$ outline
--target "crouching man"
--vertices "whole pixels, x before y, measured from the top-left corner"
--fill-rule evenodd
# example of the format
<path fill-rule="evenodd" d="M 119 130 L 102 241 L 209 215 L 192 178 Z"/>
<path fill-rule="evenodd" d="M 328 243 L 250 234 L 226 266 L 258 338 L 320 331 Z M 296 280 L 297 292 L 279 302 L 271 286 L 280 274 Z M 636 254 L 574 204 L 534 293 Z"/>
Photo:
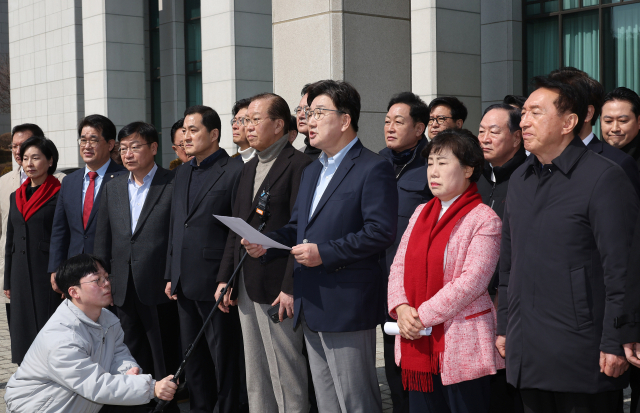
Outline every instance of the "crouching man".
<path fill-rule="evenodd" d="M 61 265 L 56 274 L 56 285 L 63 291 L 66 298 L 42 329 L 29 349 L 21 365 L 6 386 L 5 400 L 8 412 L 84 412 L 89 413 L 142 412 L 150 407 L 131 408 L 123 406 L 146 405 L 155 397 L 165 400 L 172 400 L 177 387 L 169 376 L 157 382 L 149 375 L 143 374 L 123 342 L 124 334 L 117 316 L 104 308 L 112 303 L 110 282 L 101 259 L 91 255 L 82 254 L 71 258 Z"/>

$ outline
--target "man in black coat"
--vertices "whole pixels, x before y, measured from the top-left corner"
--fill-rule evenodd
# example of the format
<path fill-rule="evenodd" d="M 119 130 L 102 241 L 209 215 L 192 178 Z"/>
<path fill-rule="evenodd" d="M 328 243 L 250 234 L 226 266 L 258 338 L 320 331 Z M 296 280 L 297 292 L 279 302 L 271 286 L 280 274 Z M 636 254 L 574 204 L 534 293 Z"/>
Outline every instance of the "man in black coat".
<path fill-rule="evenodd" d="M 115 145 L 116 133 L 115 125 L 107 118 L 101 115 L 90 115 L 82 119 L 78 127 L 80 154 L 86 164 L 85 168 L 80 169 L 67 176 L 62 183 L 57 202 L 51 238 L 48 271 L 52 273 L 51 278 L 52 287 L 56 290 L 54 278 L 56 270 L 61 263 L 71 257 L 82 253 L 93 254 L 96 232 L 97 214 L 99 209 L 101 192 L 107 182 L 125 172 L 125 168 L 111 161 L 110 154 Z"/>
<path fill-rule="evenodd" d="M 221 121 L 216 111 L 207 106 L 192 106 L 185 111 L 184 127 L 187 131 L 183 141 L 185 152 L 195 158 L 178 168 L 175 177 L 171 213 L 168 251 L 165 278 L 166 283 L 165 294 L 178 302 L 182 346 L 186 349 L 194 340 L 204 321 L 214 307 L 218 273 L 229 230 L 212 215 L 230 216 L 243 163 L 232 160 L 224 149 L 219 148 Z M 239 400 L 238 337 L 240 327 L 237 311 L 234 307 L 230 313 L 217 312 L 205 329 L 205 338 L 195 348 L 185 371 L 189 387 L 191 413 L 236 412 Z"/>
<path fill-rule="evenodd" d="M 496 345 L 502 355 L 506 354 L 508 382 L 519 388 L 526 412 L 618 412 L 622 402 L 622 389 L 628 385 L 627 363 L 620 338 L 614 326 L 614 318 L 622 314 L 633 227 L 627 224 L 637 219 L 640 202 L 624 172 L 619 166 L 587 149 L 578 136 L 587 114 L 587 99 L 581 90 L 556 79 L 535 77 L 536 88 L 526 101 L 521 122 L 525 146 L 533 155 L 512 174 L 504 213 L 500 263 L 499 307 Z"/>
<path fill-rule="evenodd" d="M 394 244 L 386 250 L 385 255 L 380 259 L 387 278 L 401 239 L 417 206 L 427 202 L 433 197 L 428 186 L 426 160 L 421 154 L 428 142 L 425 135 L 425 130 L 429 120 L 429 108 L 418 96 L 410 92 L 404 92 L 392 97 L 388 105 L 388 112 L 386 116 L 384 128 L 386 147 L 378 153 L 388 160 L 394 167 L 397 184 L 398 200 L 398 219 L 396 238 Z M 385 373 L 391 393 L 394 413 L 408 412 L 408 392 L 403 389 L 400 367 L 396 366 L 394 355 L 395 336 L 386 334 L 383 330 L 385 366 Z M 387 321 L 395 322 L 386 311 Z"/>
<path fill-rule="evenodd" d="M 479 193 L 482 197 L 483 203 L 491 207 L 502 220 L 504 210 L 508 189 L 509 181 L 513 172 L 525 162 L 526 156 L 522 140 L 522 131 L 520 127 L 521 109 L 502 103 L 491 105 L 485 109 L 479 128 L 478 138 L 482 147 L 485 161 L 483 172 L 477 184 Z M 505 369 L 500 369 L 491 379 L 491 386 L 490 409 L 491 413 L 499 413 L 518 412 L 522 411 L 522 403 L 516 390 L 507 384 Z M 495 298 L 498 289 L 499 263 L 489 284 L 489 293 L 496 304 Z"/>
<path fill-rule="evenodd" d="M 633 91 L 625 87 L 618 87 L 605 96 L 602 108 L 601 130 L 603 139 L 613 146 L 621 150 L 632 157 L 636 162 L 638 169 L 640 169 L 640 126 L 640 97 Z"/>
<path fill-rule="evenodd" d="M 176 329 L 178 325 L 177 306 L 164 294 L 166 261 L 158 257 L 164 257 L 167 251 L 174 173 L 155 164 L 154 160 L 158 147 L 158 133 L 152 125 L 141 122 L 134 122 L 124 127 L 118 134 L 118 148 L 125 167 L 131 172 L 113 179 L 104 189 L 97 221 L 97 233 L 101 235 L 95 241 L 94 254 L 102 258 L 106 264 L 105 270 L 110 274 L 111 290 L 116 313 L 120 320 L 124 333 L 124 342 L 144 372 L 160 380 L 177 369 L 180 350 Z M 172 401 L 165 411 L 178 411 L 176 402 Z"/>
<path fill-rule="evenodd" d="M 251 257 L 245 259 L 241 272 L 236 277 L 231 298 L 237 298 L 243 338 L 247 373 L 247 385 L 251 412 L 294 411 L 305 412 L 309 410 L 307 371 L 307 363 L 302 352 L 304 337 L 301 329 L 293 330 L 293 278 L 294 256 L 287 254 L 266 263 Z M 246 130 L 249 143 L 257 155 L 243 167 L 232 215 L 241 218 L 255 228 L 260 226 L 265 216 L 257 211 L 262 194 L 269 194 L 269 209 L 264 232 L 276 230 L 288 223 L 296 200 L 303 169 L 312 162 L 309 157 L 289 144 L 287 130 L 291 115 L 286 101 L 278 95 L 267 93 L 253 97 L 246 113 Z M 240 243 L 241 237 L 230 231 L 218 276 L 218 293 L 227 284 L 244 251 Z M 273 323 L 266 312 L 276 304 L 279 309 L 279 324 Z M 222 311 L 228 312 L 229 301 L 220 304 Z"/>

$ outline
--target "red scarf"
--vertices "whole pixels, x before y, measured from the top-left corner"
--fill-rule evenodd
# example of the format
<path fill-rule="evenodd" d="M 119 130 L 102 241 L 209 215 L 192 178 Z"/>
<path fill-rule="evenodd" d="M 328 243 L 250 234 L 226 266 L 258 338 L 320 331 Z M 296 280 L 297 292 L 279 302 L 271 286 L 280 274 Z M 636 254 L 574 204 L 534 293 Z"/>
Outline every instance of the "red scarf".
<path fill-rule="evenodd" d="M 442 206 L 441 201 L 437 198 L 432 199 L 422 210 L 414 226 L 410 236 L 405 257 L 404 286 L 409 305 L 417 309 L 424 302 L 431 298 L 442 289 L 444 273 L 444 253 L 453 229 L 460 219 L 482 202 L 475 183 L 471 183 L 462 195 L 449 207 L 440 220 L 438 219 Z M 427 392 L 433 391 L 432 374 L 440 374 L 441 358 L 445 348 L 444 324 L 432 325 L 432 334 L 417 340 L 408 340 L 401 337 L 402 370 L 403 385 L 405 389 L 414 391 Z"/>
<path fill-rule="evenodd" d="M 31 179 L 27 178 L 25 182 L 17 189 L 15 198 L 17 207 L 21 214 L 23 215 L 25 222 L 42 206 L 54 196 L 60 189 L 61 185 L 58 179 L 52 175 L 48 175 L 47 179 L 44 182 L 32 195 L 28 201 L 26 197 L 26 189 L 31 183 Z"/>

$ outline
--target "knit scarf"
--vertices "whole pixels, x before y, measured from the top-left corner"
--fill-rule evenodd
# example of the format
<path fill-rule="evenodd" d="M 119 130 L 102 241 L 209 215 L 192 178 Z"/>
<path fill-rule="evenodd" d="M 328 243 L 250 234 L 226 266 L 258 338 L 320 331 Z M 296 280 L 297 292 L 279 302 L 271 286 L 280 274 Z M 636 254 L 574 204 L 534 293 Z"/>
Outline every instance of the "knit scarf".
<path fill-rule="evenodd" d="M 410 236 L 405 257 L 404 286 L 409 306 L 418 309 L 422 303 L 432 298 L 443 287 L 444 267 L 444 253 L 453 229 L 460 219 L 482 202 L 475 183 L 471 183 L 465 191 L 448 209 L 438 221 L 442 205 L 438 198 L 432 199 L 422 210 L 414 226 Z M 444 324 L 432 325 L 432 334 L 415 340 L 401 339 L 402 369 L 403 388 L 412 391 L 433 392 L 432 374 L 440 374 L 441 360 L 445 347 Z"/>
<path fill-rule="evenodd" d="M 20 213 L 23 215 L 25 222 L 42 206 L 59 191 L 61 185 L 58 179 L 54 175 L 49 175 L 44 182 L 32 195 L 29 200 L 27 200 L 26 193 L 26 189 L 31 183 L 31 179 L 27 178 L 25 182 L 17 189 L 15 198 L 17 207 Z"/>

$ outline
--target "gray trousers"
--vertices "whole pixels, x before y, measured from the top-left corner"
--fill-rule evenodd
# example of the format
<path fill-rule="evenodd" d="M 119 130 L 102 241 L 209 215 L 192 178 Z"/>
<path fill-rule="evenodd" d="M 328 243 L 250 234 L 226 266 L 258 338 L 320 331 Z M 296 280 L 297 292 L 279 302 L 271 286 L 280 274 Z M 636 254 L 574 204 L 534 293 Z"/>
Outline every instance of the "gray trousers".
<path fill-rule="evenodd" d="M 308 413 L 309 409 L 307 372 L 306 361 L 302 353 L 303 343 L 303 335 L 301 327 L 294 331 L 292 319 L 285 317 L 281 323 L 275 324 L 268 317 L 267 310 L 272 306 L 253 302 L 247 294 L 244 282 L 244 277 L 241 272 L 238 285 L 239 291 L 238 301 L 239 313 L 243 336 L 249 409 L 253 413 Z"/>
<path fill-rule="evenodd" d="M 301 318 L 309 359 L 310 367 L 316 394 L 319 413 L 382 413 L 382 408 L 380 390 L 375 366 L 376 358 L 376 329 L 337 333 L 312 331 L 308 326 L 302 312 Z"/>

